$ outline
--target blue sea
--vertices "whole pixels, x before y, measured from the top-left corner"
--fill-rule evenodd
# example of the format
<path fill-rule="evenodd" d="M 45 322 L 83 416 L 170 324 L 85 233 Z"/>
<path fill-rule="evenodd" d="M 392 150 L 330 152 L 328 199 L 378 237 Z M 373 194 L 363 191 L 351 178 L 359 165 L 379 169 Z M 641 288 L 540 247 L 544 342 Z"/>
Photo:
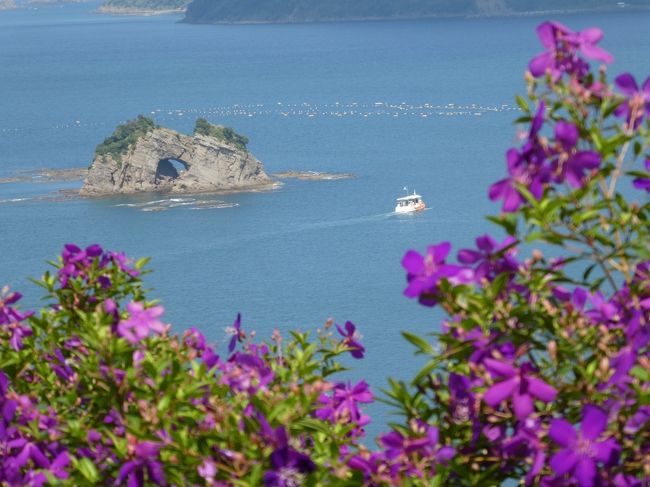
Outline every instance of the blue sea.
<path fill-rule="evenodd" d="M 354 173 L 353 179 L 330 181 L 288 181 L 278 191 L 210 196 L 159 196 L 94 200 L 58 198 L 59 190 L 78 188 L 81 182 L 0 184 L 0 281 L 24 293 L 26 306 L 38 306 L 41 293 L 27 278 L 38 277 L 66 243 L 99 244 L 135 257 L 151 256 L 153 273 L 145 277 L 152 296 L 161 300 L 176 332 L 195 325 L 213 342 L 224 343 L 225 329 L 241 311 L 245 329 L 267 338 L 274 328 L 316 330 L 331 316 L 339 324 L 351 319 L 361 331 L 368 355 L 363 361 L 347 361 L 350 380 L 366 379 L 378 394 L 389 376 L 406 380 L 424 363 L 400 336 L 402 329 L 424 334 L 438 330 L 443 316 L 402 296 L 406 277 L 399 263 L 405 251 L 449 239 L 456 249 L 472 245 L 474 238 L 490 230 L 483 216 L 500 210 L 486 199 L 487 186 L 503 176 L 505 151 L 515 141 L 517 110 L 513 95 L 524 92 L 523 73 L 529 59 L 541 50 L 534 29 L 544 18 L 532 17 L 290 25 L 244 25 L 196 26 L 179 23 L 179 16 L 125 17 L 95 15 L 96 2 L 0 13 L 0 179 L 30 169 L 85 167 L 91 162 L 95 146 L 119 123 L 144 113 L 162 125 L 190 133 L 198 116 L 233 127 L 250 138 L 250 149 L 271 173 L 292 170 Z M 621 10 L 613 13 L 558 16 L 559 20 L 576 29 L 599 25 L 607 33 L 601 45 L 617 57 L 610 72 L 630 71 L 644 79 L 650 67 L 650 14 Z M 422 194 L 430 210 L 401 217 L 391 213 L 405 186 Z M 374 405 L 372 436 L 392 419 L 386 406 Z M 167 211 L 145 211 L 159 205 Z"/>

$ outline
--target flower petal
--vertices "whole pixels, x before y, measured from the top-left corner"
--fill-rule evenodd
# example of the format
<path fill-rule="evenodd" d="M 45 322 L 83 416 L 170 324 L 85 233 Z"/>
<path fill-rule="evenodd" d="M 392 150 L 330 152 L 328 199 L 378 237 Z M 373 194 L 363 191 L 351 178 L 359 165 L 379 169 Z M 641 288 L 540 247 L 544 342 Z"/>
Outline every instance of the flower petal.
<path fill-rule="evenodd" d="M 516 391 L 513 395 L 513 405 L 516 417 L 520 420 L 525 420 L 534 411 L 534 407 L 532 399 L 530 395 L 526 394 L 518 394 Z"/>
<path fill-rule="evenodd" d="M 483 397 L 484 402 L 493 407 L 497 406 L 506 399 L 512 395 L 518 384 L 517 378 L 512 378 L 496 384 L 489 388 L 485 393 Z"/>
<path fill-rule="evenodd" d="M 572 424 L 563 419 L 554 419 L 551 423 L 549 431 L 549 436 L 554 442 L 563 447 L 569 447 L 576 443 L 577 434 Z"/>
<path fill-rule="evenodd" d="M 550 463 L 551 467 L 557 475 L 563 475 L 573 469 L 577 462 L 578 458 L 575 452 L 569 449 L 563 449 L 554 455 L 551 459 Z"/>
<path fill-rule="evenodd" d="M 402 265 L 409 273 L 413 274 L 417 274 L 421 273 L 424 268 L 424 260 L 423 256 L 416 251 L 410 249 L 404 256 L 402 260 Z"/>
<path fill-rule="evenodd" d="M 618 76 L 615 80 L 616 85 L 622 93 L 629 96 L 633 95 L 638 92 L 638 86 L 633 76 L 629 73 L 625 73 Z"/>
<path fill-rule="evenodd" d="M 580 487 L 593 487 L 595 482 L 596 472 L 596 466 L 593 460 L 590 457 L 582 456 L 576 466 L 574 474 L 577 480 Z"/>
<path fill-rule="evenodd" d="M 607 414 L 599 407 L 592 405 L 586 405 L 583 409 L 583 416 L 581 426 L 582 435 L 585 439 L 594 440 L 598 438 L 607 427 Z"/>
<path fill-rule="evenodd" d="M 557 390 L 545 382 L 538 378 L 528 378 L 529 392 L 538 399 L 542 401 L 547 403 L 553 401 L 557 394 Z"/>
<path fill-rule="evenodd" d="M 508 377 L 512 377 L 516 375 L 517 369 L 510 364 L 499 361 L 491 358 L 487 358 L 484 362 L 486 368 L 492 375 L 499 376 Z"/>

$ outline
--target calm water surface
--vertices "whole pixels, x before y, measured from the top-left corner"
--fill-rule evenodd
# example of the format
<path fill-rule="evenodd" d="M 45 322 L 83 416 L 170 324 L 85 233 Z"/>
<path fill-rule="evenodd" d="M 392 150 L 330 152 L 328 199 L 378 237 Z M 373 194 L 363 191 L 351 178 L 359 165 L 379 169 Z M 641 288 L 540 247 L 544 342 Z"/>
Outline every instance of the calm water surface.
<path fill-rule="evenodd" d="M 0 184 L 0 213 L 3 225 L 0 247 L 0 281 L 24 292 L 28 305 L 37 305 L 40 293 L 25 277 L 38 276 L 66 242 L 97 243 L 136 256 L 151 256 L 154 273 L 146 278 L 154 296 L 161 299 L 177 331 L 196 325 L 213 341 L 224 342 L 224 329 L 241 310 L 245 328 L 267 337 L 274 328 L 316 329 L 330 316 L 337 321 L 353 320 L 363 333 L 368 358 L 356 363 L 352 378 L 365 377 L 377 391 L 389 375 L 405 379 L 421 365 L 399 334 L 401 329 L 424 333 L 437 330 L 442 316 L 403 298 L 404 275 L 399 261 L 406 250 L 449 239 L 458 249 L 489 229 L 481 216 L 499 209 L 487 201 L 486 188 L 504 172 L 503 155 L 514 137 L 513 94 L 523 91 L 522 72 L 529 59 L 540 50 L 534 31 L 541 18 L 522 18 L 296 25 L 194 26 L 177 23 L 178 17 L 130 18 L 93 15 L 94 4 L 0 13 L 0 179 L 23 169 L 80 167 L 89 165 L 95 147 L 119 123 L 142 113 L 171 128 L 190 132 L 197 116 L 234 127 L 251 138 L 250 148 L 271 173 L 292 169 L 353 172 L 356 179 L 318 182 L 288 181 L 281 191 L 218 196 L 228 207 L 199 210 L 192 200 L 166 202 L 167 212 L 144 211 L 159 197 L 60 201 L 40 197 L 80 184 Z M 621 12 L 615 14 L 568 16 L 559 19 L 572 27 L 603 26 L 607 35 L 602 45 L 616 56 L 613 72 L 629 70 L 642 77 L 650 66 L 650 14 Z M 420 215 L 399 217 L 390 213 L 404 186 L 417 190 L 432 208 Z M 390 419 L 384 406 L 373 406 L 374 434 Z"/>

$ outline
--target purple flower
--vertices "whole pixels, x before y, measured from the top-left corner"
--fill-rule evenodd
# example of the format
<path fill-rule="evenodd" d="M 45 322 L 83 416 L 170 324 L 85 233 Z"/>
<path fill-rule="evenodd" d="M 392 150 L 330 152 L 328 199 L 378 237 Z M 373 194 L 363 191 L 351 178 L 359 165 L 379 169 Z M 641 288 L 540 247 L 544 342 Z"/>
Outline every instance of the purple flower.
<path fill-rule="evenodd" d="M 226 328 L 226 332 L 231 338 L 228 347 L 229 353 L 231 353 L 235 350 L 237 342 L 242 342 L 246 337 L 245 333 L 241 329 L 241 313 L 238 313 L 237 317 L 232 326 Z"/>
<path fill-rule="evenodd" d="M 147 477 L 154 484 L 160 486 L 166 486 L 166 480 L 163 467 L 159 460 L 159 453 L 161 445 L 157 443 L 148 441 L 143 441 L 135 445 L 134 449 L 134 458 L 123 465 L 120 470 L 115 485 L 121 485 L 126 481 L 129 487 L 143 487 L 146 483 L 145 481 Z"/>
<path fill-rule="evenodd" d="M 533 397 L 545 403 L 553 401 L 557 393 L 556 389 L 531 374 L 534 370 L 529 363 L 525 363 L 518 369 L 510 364 L 487 358 L 484 362 L 487 370 L 494 375 L 506 378 L 504 380 L 493 385 L 486 391 L 483 397 L 484 402 L 494 408 L 507 399 L 511 397 L 516 417 L 520 420 L 526 419 L 534 410 Z"/>
<path fill-rule="evenodd" d="M 597 406 L 591 405 L 585 405 L 583 409 L 583 415 L 580 432 L 576 432 L 572 424 L 564 419 L 554 419 L 551 423 L 549 433 L 550 438 L 562 448 L 551 459 L 550 465 L 558 476 L 569 474 L 575 479 L 580 487 L 591 487 L 595 485 L 597 474 L 597 463 L 608 465 L 615 461 L 619 446 L 614 438 L 598 441 L 602 434 L 607 428 L 607 414 Z"/>
<path fill-rule="evenodd" d="M 617 87 L 626 97 L 625 101 L 616 109 L 615 114 L 626 119 L 627 124 L 632 123 L 632 128 L 636 129 L 643 119 L 644 115 L 650 118 L 650 77 L 647 78 L 641 88 L 639 89 L 636 81 L 632 75 L 628 73 L 624 73 L 616 78 L 615 82 Z"/>
<path fill-rule="evenodd" d="M 198 468 L 198 473 L 209 485 L 213 482 L 215 477 L 217 473 L 217 468 L 215 463 L 211 459 L 207 458 L 203 462 Z"/>
<path fill-rule="evenodd" d="M 429 246 L 424 256 L 413 250 L 409 250 L 402 260 L 402 266 L 406 269 L 408 285 L 403 294 L 410 298 L 418 297 L 421 303 L 430 306 L 437 304 L 436 297 L 439 282 L 443 279 L 448 279 L 452 284 L 470 282 L 473 277 L 472 271 L 458 266 L 446 264 L 445 260 L 452 248 L 448 241 L 437 245 Z"/>
<path fill-rule="evenodd" d="M 23 349 L 23 338 L 33 335 L 32 328 L 22 322 L 32 315 L 32 312 L 22 313 L 15 309 L 12 305 L 19 301 L 22 297 L 20 293 L 14 292 L 0 297 L 0 329 L 8 330 L 10 336 L 9 340 L 10 346 L 16 351 Z"/>
<path fill-rule="evenodd" d="M 66 244 L 61 255 L 62 265 L 58 272 L 59 277 L 59 281 L 62 287 L 67 287 L 69 279 L 74 278 L 87 276 L 87 272 L 94 260 L 102 255 L 103 251 L 99 245 L 95 244 L 89 246 L 84 250 L 73 244 Z M 105 280 L 99 283 L 105 285 Z M 100 267 L 104 267 L 102 264 Z"/>
<path fill-rule="evenodd" d="M 279 427 L 276 435 L 277 447 L 272 453 L 270 457 L 271 468 L 263 475 L 263 482 L 266 487 L 292 487 L 303 485 L 308 474 L 316 470 L 316 466 L 309 456 L 298 451 L 289 446 L 286 431 L 283 427 Z"/>
<path fill-rule="evenodd" d="M 343 338 L 342 344 L 350 349 L 350 354 L 357 359 L 362 359 L 364 356 L 365 349 L 359 342 L 361 335 L 356 331 L 356 327 L 351 321 L 347 321 L 344 326 L 346 330 L 343 330 L 337 323 L 336 328 Z"/>
<path fill-rule="evenodd" d="M 634 187 L 638 189 L 642 189 L 650 193 L 650 177 L 644 177 L 642 178 L 638 178 L 634 179 L 633 183 Z M 644 164 L 647 172 L 650 172 L 650 159 L 646 159 Z"/>
<path fill-rule="evenodd" d="M 395 467 L 400 466 L 409 477 L 418 477 L 423 475 L 418 463 L 418 459 L 427 459 L 426 463 L 433 467 L 437 464 L 446 464 L 455 456 L 456 450 L 452 447 L 439 444 L 439 433 L 438 428 L 418 421 L 411 423 L 415 433 L 415 437 L 406 437 L 397 431 L 393 431 L 380 437 L 379 441 L 386 450 L 386 459 L 395 462 Z"/>
<path fill-rule="evenodd" d="M 341 422 L 347 424 L 351 423 L 356 425 L 355 431 L 355 435 L 361 435 L 363 432 L 359 429 L 370 422 L 370 417 L 362 413 L 358 404 L 371 403 L 373 400 L 373 395 L 367 383 L 362 380 L 353 387 L 349 384 L 340 383 L 336 384 L 331 395 L 323 394 L 319 397 L 319 402 L 323 406 L 316 410 L 315 414 L 319 419 L 332 422 L 332 423 Z"/>
<path fill-rule="evenodd" d="M 513 237 L 508 237 L 500 244 L 488 234 L 475 239 L 478 250 L 466 249 L 461 249 L 458 253 L 458 261 L 464 264 L 478 264 L 474 271 L 474 275 L 477 282 L 485 278 L 491 280 L 497 275 L 505 272 L 512 273 L 518 269 L 518 263 L 514 256 L 516 252 L 514 245 L 517 240 Z"/>
<path fill-rule="evenodd" d="M 518 184 L 527 188 L 536 199 L 540 199 L 543 193 L 544 185 L 550 181 L 551 168 L 547 162 L 547 154 L 539 139 L 538 135 L 544 120 L 545 104 L 542 100 L 532 121 L 527 141 L 520 151 L 513 148 L 507 152 L 506 157 L 509 176 L 493 184 L 489 190 L 489 198 L 493 201 L 503 199 L 503 212 L 514 212 L 526 201 L 517 188 Z"/>
<path fill-rule="evenodd" d="M 141 273 L 132 267 L 133 261 L 127 257 L 125 253 L 107 252 L 102 259 L 101 267 L 104 267 L 111 260 L 119 269 L 132 277 L 137 277 Z"/>
<path fill-rule="evenodd" d="M 563 73 L 573 74 L 580 78 L 584 77 L 588 71 L 589 65 L 577 55 L 579 51 L 588 58 L 607 63 L 613 62 L 613 55 L 595 45 L 603 38 L 602 30 L 595 28 L 590 28 L 580 32 L 574 32 L 558 22 L 543 22 L 537 29 L 539 38 L 546 51 L 532 59 L 529 65 L 529 70 L 534 77 L 544 76 L 548 71 L 553 81 L 557 82 Z"/>
<path fill-rule="evenodd" d="M 570 123 L 563 121 L 559 121 L 555 127 L 555 136 L 559 146 L 561 149 L 559 155 L 554 164 L 557 174 L 557 179 L 560 183 L 565 180 L 574 188 L 578 188 L 584 186 L 585 171 L 596 169 L 600 166 L 601 158 L 599 153 L 592 151 L 575 151 L 580 136 L 577 127 Z"/>
<path fill-rule="evenodd" d="M 156 306 L 146 309 L 142 303 L 138 302 L 132 302 L 126 305 L 130 316 L 127 320 L 120 321 L 117 327 L 117 334 L 133 344 L 136 344 L 149 336 L 151 332 L 161 334 L 165 332 L 166 328 L 164 324 L 158 319 L 164 312 L 163 306 Z"/>

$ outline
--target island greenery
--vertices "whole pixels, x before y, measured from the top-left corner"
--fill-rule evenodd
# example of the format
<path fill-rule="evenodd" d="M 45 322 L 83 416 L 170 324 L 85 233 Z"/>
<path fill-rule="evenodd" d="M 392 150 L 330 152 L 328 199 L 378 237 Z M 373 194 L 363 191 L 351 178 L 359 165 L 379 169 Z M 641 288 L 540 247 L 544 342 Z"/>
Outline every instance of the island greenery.
<path fill-rule="evenodd" d="M 194 133 L 199 135 L 210 136 L 234 146 L 243 151 L 247 151 L 248 138 L 235 132 L 233 128 L 220 125 L 216 125 L 212 124 L 203 118 L 199 118 L 196 122 Z"/>
<path fill-rule="evenodd" d="M 188 7 L 185 21 L 193 23 L 238 22 L 290 22 L 404 18 L 418 18 L 444 16 L 487 15 L 497 15 L 558 10 L 588 10 L 600 8 L 619 8 L 618 2 L 610 0 L 426 0 L 330 0 L 326 2 L 319 0 L 193 0 Z M 650 7 L 650 0 L 637 0 L 625 3 L 625 7 Z"/>
<path fill-rule="evenodd" d="M 139 139 L 157 127 L 154 121 L 150 118 L 140 115 L 136 118 L 118 126 L 110 137 L 106 138 L 101 144 L 96 147 L 96 156 L 109 155 L 113 156 L 116 160 L 121 160 L 121 156 L 127 152 Z"/>

